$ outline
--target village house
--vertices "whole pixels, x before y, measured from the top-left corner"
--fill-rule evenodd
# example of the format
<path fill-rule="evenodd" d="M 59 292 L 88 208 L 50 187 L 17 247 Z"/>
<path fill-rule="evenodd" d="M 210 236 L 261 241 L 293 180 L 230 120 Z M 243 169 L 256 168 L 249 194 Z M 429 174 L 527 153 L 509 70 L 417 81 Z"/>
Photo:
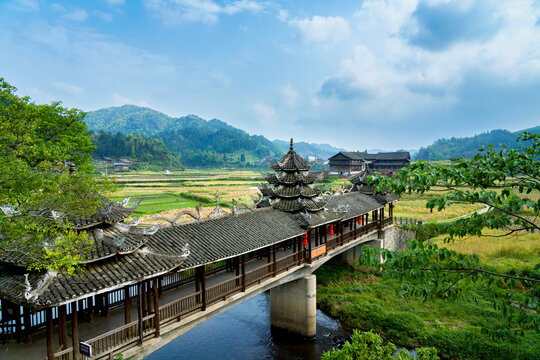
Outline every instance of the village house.
<path fill-rule="evenodd" d="M 410 164 L 410 152 L 391 152 L 374 154 L 370 154 L 366 152 L 339 152 L 339 153 L 329 158 L 330 173 L 344 175 L 348 175 L 355 174 L 366 169 L 366 167 L 372 170 L 388 176 L 393 176 L 403 167 L 408 167 Z"/>

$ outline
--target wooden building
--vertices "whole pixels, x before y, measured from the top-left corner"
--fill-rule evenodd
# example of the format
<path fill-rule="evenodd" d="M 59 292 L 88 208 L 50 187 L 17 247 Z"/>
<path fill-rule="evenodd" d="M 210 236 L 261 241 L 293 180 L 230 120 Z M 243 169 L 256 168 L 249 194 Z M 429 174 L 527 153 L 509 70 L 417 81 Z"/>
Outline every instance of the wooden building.
<path fill-rule="evenodd" d="M 373 154 L 369 154 L 365 152 L 340 152 L 329 159 L 330 173 L 337 173 L 341 175 L 352 175 L 365 170 L 368 168 L 387 176 L 393 176 L 403 167 L 408 167 L 410 164 L 410 152 L 393 152 Z"/>
<path fill-rule="evenodd" d="M 121 202 L 106 201 L 94 215 L 86 217 L 65 217 L 78 231 L 87 233 L 92 245 L 91 251 L 81 253 L 85 269 L 74 274 L 27 270 L 32 261 L 24 253 L 0 252 L 0 340 L 5 344 L 10 342 L 31 343 L 33 334 L 45 333 L 46 341 L 40 359 L 80 359 L 79 341 L 83 341 L 93 349 L 93 358 L 102 359 L 142 346 L 145 341 L 160 336 L 161 329 L 194 312 L 205 311 L 207 307 L 279 273 L 306 264 L 362 234 L 382 228 L 392 223 L 392 202 L 398 199 L 381 199 L 359 191 L 327 197 L 313 183 L 316 177 L 309 172 L 309 165 L 295 153 L 291 143 L 290 152 L 271 167 L 276 171 L 266 177 L 270 183 L 261 189 L 265 201 L 258 201 L 259 208 L 240 203 L 228 213 L 218 206 L 208 218 L 202 219 L 199 214 L 188 213 L 194 220 L 180 224 L 171 219 L 169 225 L 140 226 L 137 221 L 123 222 L 139 204 L 129 205 L 129 198 Z M 91 338 L 80 338 L 79 321 L 92 322 L 96 314 L 107 316 L 112 308 L 124 309 L 125 324 Z M 192 294 L 165 304 L 160 303 L 162 292 L 193 283 Z M 207 275 L 229 270 L 233 268 L 231 279 L 214 286 L 207 286 Z M 268 257 L 268 264 L 246 272 L 246 262 Z M 276 249 L 287 248 L 290 254 L 277 260 Z M 135 303 L 137 311 L 134 319 L 130 309 Z"/>

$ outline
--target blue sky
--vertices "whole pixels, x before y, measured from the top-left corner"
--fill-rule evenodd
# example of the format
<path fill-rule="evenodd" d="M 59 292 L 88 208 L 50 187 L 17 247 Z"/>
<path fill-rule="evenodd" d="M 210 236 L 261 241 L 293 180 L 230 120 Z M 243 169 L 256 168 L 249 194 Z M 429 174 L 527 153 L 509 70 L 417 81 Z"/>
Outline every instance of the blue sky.
<path fill-rule="evenodd" d="M 207 0 L 114 0 L 72 1 L 0 0 L 0 75 L 39 104 L 59 100 L 69 107 L 76 107 L 86 111 L 126 104 L 147 106 L 173 116 L 195 114 L 208 119 L 218 118 L 253 134 L 262 134 L 271 139 L 293 137 L 300 141 L 327 143 L 353 150 L 371 148 L 417 148 L 441 137 L 466 136 L 498 128 L 516 130 L 540 125 L 540 0 L 457 1 L 437 0 L 362 1 L 338 0 L 229 1 Z"/>

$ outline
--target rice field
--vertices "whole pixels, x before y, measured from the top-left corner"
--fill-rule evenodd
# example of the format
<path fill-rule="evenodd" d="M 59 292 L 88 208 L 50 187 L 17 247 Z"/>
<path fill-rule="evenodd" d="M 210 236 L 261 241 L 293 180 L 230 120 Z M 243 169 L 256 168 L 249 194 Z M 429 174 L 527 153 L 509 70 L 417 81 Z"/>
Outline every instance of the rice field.
<path fill-rule="evenodd" d="M 143 216 L 142 220 L 146 223 L 156 222 L 148 215 L 153 214 L 169 217 L 173 217 L 182 210 L 194 210 L 199 203 L 204 207 L 203 214 L 208 213 L 215 207 L 215 196 L 217 191 L 220 196 L 220 205 L 228 207 L 234 198 L 240 202 L 252 203 L 250 196 L 254 196 L 259 192 L 255 187 L 263 181 L 262 173 L 252 171 L 200 170 L 193 169 L 180 172 L 174 172 L 168 175 L 159 172 L 141 171 L 134 171 L 117 174 L 118 189 L 107 196 L 113 200 L 120 200 L 126 197 L 131 197 L 134 201 L 142 200 L 140 205 L 134 213 L 134 217 Z"/>
<path fill-rule="evenodd" d="M 477 254 L 481 263 L 491 266 L 503 273 L 511 273 L 521 275 L 529 275 L 540 261 L 540 233 L 516 233 L 502 237 L 506 232 L 502 230 L 483 230 L 483 236 L 470 236 L 462 238 L 458 238 L 449 243 L 444 243 L 445 236 L 440 236 L 432 239 L 440 247 L 445 247 L 456 252 L 466 254 Z"/>

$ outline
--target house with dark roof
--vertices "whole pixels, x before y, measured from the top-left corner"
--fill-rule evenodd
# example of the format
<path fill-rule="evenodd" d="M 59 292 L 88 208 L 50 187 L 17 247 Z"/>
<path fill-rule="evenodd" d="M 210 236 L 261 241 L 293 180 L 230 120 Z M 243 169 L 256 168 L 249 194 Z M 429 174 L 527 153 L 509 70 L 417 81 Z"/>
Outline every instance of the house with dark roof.
<path fill-rule="evenodd" d="M 388 176 L 393 176 L 403 167 L 408 167 L 410 164 L 410 152 L 391 152 L 374 154 L 370 154 L 366 152 L 339 152 L 339 153 L 329 158 L 330 173 L 336 173 L 342 175 L 349 175 L 364 171 L 368 168 L 372 170 Z"/>

